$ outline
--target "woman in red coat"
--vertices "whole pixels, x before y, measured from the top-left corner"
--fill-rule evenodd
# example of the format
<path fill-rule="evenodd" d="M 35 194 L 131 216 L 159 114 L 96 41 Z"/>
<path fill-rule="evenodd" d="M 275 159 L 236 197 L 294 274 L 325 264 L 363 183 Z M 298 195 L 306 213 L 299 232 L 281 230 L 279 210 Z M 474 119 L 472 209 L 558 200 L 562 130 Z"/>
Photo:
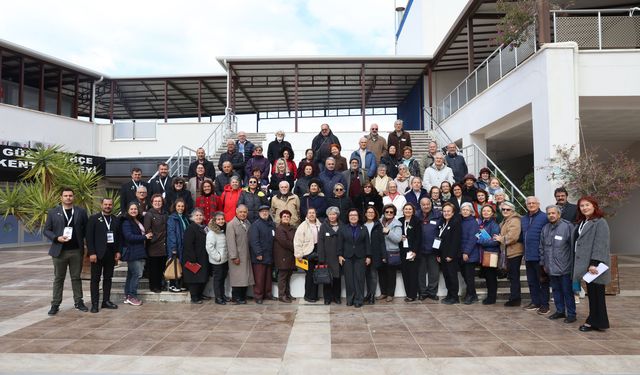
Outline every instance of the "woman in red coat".
<path fill-rule="evenodd" d="M 201 185 L 200 195 L 196 199 L 196 203 L 195 207 L 199 208 L 203 211 L 204 217 L 204 223 L 208 225 L 213 216 L 215 212 L 219 211 L 218 206 L 218 202 L 219 198 L 215 195 L 214 188 L 214 183 L 210 180 L 205 180 Z"/>
<path fill-rule="evenodd" d="M 240 177 L 234 175 L 230 180 L 230 184 L 224 187 L 224 190 L 219 199 L 218 206 L 224 213 L 225 219 L 226 222 L 230 222 L 235 217 L 237 205 L 242 191 L 240 181 Z"/>

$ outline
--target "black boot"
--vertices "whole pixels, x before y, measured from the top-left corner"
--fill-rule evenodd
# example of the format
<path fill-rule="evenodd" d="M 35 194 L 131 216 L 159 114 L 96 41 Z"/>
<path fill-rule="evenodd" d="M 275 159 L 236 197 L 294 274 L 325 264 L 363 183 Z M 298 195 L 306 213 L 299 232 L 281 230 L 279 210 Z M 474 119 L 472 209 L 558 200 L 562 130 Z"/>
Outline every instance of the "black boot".
<path fill-rule="evenodd" d="M 90 311 L 92 313 L 98 313 L 99 311 L 98 307 L 98 303 L 92 303 Z"/>

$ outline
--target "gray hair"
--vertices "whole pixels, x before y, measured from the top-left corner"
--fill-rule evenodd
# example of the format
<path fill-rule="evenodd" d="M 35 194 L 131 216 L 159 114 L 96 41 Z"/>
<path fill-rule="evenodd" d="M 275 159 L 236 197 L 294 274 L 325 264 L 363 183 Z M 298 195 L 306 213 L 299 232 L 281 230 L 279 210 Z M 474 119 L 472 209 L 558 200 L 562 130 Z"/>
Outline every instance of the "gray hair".
<path fill-rule="evenodd" d="M 242 209 L 244 209 L 248 211 L 248 207 L 247 206 L 243 204 L 239 204 L 236 209 L 236 213 L 237 213 Z"/>
<path fill-rule="evenodd" d="M 327 216 L 332 213 L 336 213 L 334 214 L 340 215 L 340 211 L 338 207 L 334 206 L 333 206 L 326 208 L 326 214 Z"/>
<path fill-rule="evenodd" d="M 421 183 L 422 182 L 422 178 L 418 176 L 413 176 L 413 178 L 411 180 L 411 185 L 414 181 L 414 180 L 418 179 Z"/>
<path fill-rule="evenodd" d="M 193 209 L 190 215 L 190 220 L 193 221 L 194 221 L 195 216 L 198 212 L 199 213 L 203 215 L 204 215 L 204 213 L 202 209 L 197 207 Z"/>
<path fill-rule="evenodd" d="M 143 185 L 141 185 L 137 187 L 136 192 L 147 192 L 147 188 Z"/>
<path fill-rule="evenodd" d="M 236 175 L 235 175 L 230 178 L 230 182 L 235 180 L 239 182 L 240 182 L 240 177 Z"/>
<path fill-rule="evenodd" d="M 514 210 L 514 212 L 516 208 L 515 206 L 512 202 L 506 201 L 502 203 L 500 207 L 506 206 Z"/>
<path fill-rule="evenodd" d="M 289 182 L 287 181 L 281 181 L 278 186 L 280 188 L 282 186 L 284 185 L 282 184 L 286 184 L 286 187 L 289 188 L 290 186 Z"/>
<path fill-rule="evenodd" d="M 553 205 L 548 205 L 545 210 L 545 212 L 547 212 L 551 209 L 555 209 L 558 213 L 559 214 L 561 213 L 561 209 L 558 205 L 552 204 Z"/>
<path fill-rule="evenodd" d="M 394 124 L 399 124 L 403 125 L 403 121 L 402 119 L 398 119 L 394 121 Z"/>
<path fill-rule="evenodd" d="M 531 200 L 539 204 L 540 203 L 539 199 L 535 196 L 527 196 L 526 198 L 526 202 L 527 201 Z"/>
<path fill-rule="evenodd" d="M 463 208 L 469 208 L 473 213 L 473 207 L 472 203 L 468 202 L 465 202 L 460 205 L 460 208 L 461 212 Z"/>
<path fill-rule="evenodd" d="M 341 183 L 336 183 L 333 188 L 333 190 L 337 189 L 335 188 L 339 186 L 343 188 L 344 190 L 345 186 Z"/>
<path fill-rule="evenodd" d="M 326 162 L 330 160 L 335 162 L 335 158 L 334 158 L 330 156 L 326 158 L 325 163 L 326 165 Z"/>

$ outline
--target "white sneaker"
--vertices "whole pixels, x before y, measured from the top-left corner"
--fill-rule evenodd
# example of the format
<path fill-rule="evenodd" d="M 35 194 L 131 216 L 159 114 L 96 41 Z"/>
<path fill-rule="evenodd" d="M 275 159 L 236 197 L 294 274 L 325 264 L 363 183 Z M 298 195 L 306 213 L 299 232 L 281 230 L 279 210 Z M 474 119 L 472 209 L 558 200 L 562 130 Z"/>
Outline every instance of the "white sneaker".
<path fill-rule="evenodd" d="M 574 294 L 575 304 L 579 304 L 580 302 L 580 296 L 576 294 L 575 296 Z"/>

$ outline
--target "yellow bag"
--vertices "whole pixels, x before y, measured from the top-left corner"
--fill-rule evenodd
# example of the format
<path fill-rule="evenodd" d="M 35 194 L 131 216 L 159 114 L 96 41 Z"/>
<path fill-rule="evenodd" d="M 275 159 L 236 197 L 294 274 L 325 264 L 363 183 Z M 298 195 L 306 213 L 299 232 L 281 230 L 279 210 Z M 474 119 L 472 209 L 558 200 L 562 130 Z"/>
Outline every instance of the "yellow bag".
<path fill-rule="evenodd" d="M 182 266 L 176 256 L 174 256 L 168 260 L 164 272 L 164 276 L 165 280 L 177 280 L 182 278 Z"/>

